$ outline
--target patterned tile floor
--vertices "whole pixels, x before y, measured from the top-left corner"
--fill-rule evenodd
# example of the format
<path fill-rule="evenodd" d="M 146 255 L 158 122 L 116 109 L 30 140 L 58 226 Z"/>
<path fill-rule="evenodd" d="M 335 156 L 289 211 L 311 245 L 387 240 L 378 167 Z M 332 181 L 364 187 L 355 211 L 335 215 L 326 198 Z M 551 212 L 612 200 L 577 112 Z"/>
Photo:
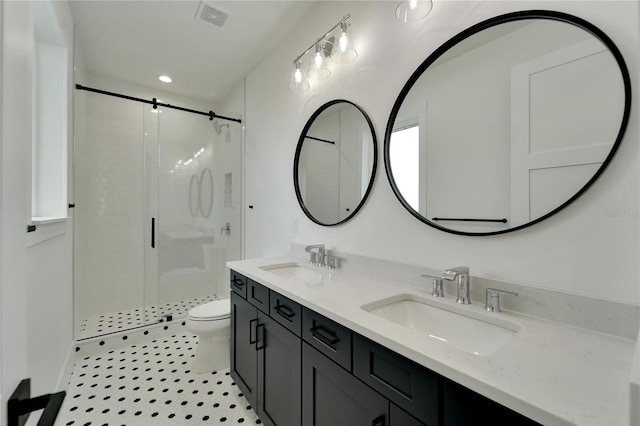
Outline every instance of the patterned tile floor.
<path fill-rule="evenodd" d="M 118 425 L 135 426 L 154 425 L 171 426 L 244 424 L 257 426 L 261 422 L 230 376 L 228 368 L 217 372 L 198 374 L 188 370 L 198 341 L 196 336 L 186 332 L 140 342 L 118 349 L 78 358 L 74 367 L 66 397 L 56 422 L 56 426 L 67 425 Z"/>
<path fill-rule="evenodd" d="M 213 300 L 217 298 L 215 295 L 164 304 L 160 306 L 159 311 L 157 306 L 150 306 L 143 309 L 135 309 L 90 317 L 83 320 L 81 322 L 77 338 L 80 340 L 125 330 L 150 324 L 156 323 L 159 318 L 163 318 L 167 315 L 171 315 L 175 318 L 186 317 L 189 310 L 194 307 Z"/>

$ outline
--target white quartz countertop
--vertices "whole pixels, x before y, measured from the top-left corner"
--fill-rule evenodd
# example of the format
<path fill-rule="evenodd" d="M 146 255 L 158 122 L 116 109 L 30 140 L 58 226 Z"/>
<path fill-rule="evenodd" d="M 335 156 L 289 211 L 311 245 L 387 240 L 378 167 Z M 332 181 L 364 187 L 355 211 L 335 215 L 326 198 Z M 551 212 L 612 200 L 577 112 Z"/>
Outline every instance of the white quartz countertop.
<path fill-rule="evenodd" d="M 494 315 L 518 325 L 520 329 L 509 342 L 490 355 L 479 356 L 459 350 L 445 343 L 429 338 L 422 332 L 399 325 L 361 309 L 362 305 L 400 294 L 431 297 L 429 289 L 347 272 L 339 269 L 334 271 L 319 268 L 322 278 L 311 282 L 282 276 L 262 268 L 290 263 L 303 265 L 304 260 L 292 257 L 279 257 L 227 262 L 228 267 L 394 351 L 444 376 L 545 425 L 629 425 L 630 379 L 636 342 L 605 334 L 506 311 L 489 314 L 484 309 L 484 304 L 475 303 L 461 307 L 479 315 Z M 460 308 L 450 296 L 438 301 Z"/>

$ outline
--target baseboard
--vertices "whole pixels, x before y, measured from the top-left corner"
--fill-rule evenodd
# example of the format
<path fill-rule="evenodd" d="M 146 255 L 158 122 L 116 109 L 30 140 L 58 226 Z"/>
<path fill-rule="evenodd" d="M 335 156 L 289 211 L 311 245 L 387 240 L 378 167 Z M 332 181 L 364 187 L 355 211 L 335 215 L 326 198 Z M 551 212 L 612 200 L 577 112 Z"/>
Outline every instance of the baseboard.
<path fill-rule="evenodd" d="M 76 359 L 76 351 L 75 349 L 77 344 L 75 341 L 70 344 L 65 360 L 64 365 L 61 371 L 56 385 L 55 392 L 66 390 L 68 386 Z"/>

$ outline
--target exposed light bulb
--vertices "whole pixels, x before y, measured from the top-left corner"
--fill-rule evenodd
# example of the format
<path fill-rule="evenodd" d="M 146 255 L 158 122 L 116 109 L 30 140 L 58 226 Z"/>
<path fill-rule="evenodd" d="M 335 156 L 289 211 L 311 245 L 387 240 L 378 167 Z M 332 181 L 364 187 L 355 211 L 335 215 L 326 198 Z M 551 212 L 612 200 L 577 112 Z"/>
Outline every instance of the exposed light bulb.
<path fill-rule="evenodd" d="M 347 34 L 346 29 L 342 29 L 341 35 L 339 39 L 339 48 L 341 52 L 345 52 L 348 46 L 349 40 Z"/>
<path fill-rule="evenodd" d="M 324 52 L 324 48 L 320 46 L 319 41 L 315 45 L 315 53 L 313 57 L 313 61 L 310 66 L 307 72 L 307 76 L 311 79 L 316 80 L 323 80 L 329 78 L 331 72 L 325 64 Z"/>
<path fill-rule="evenodd" d="M 316 52 L 314 58 L 314 65 L 316 69 L 318 69 L 322 67 L 323 63 L 323 59 L 321 51 L 317 47 Z"/>
<path fill-rule="evenodd" d="M 415 10 L 418 6 L 418 0 L 409 0 L 409 6 L 411 10 Z"/>
<path fill-rule="evenodd" d="M 294 70 L 292 73 L 289 85 L 289 87 L 292 91 L 299 92 L 304 92 L 308 90 L 310 86 L 303 73 L 301 70 L 302 64 L 301 60 L 294 60 Z"/>
<path fill-rule="evenodd" d="M 337 48 L 332 51 L 331 55 L 331 59 L 335 62 L 339 64 L 345 64 L 353 62 L 357 57 L 357 53 L 352 45 L 352 41 L 349 39 L 347 30 L 349 25 L 347 22 L 342 22 L 340 25 L 340 35 L 338 39 Z"/>

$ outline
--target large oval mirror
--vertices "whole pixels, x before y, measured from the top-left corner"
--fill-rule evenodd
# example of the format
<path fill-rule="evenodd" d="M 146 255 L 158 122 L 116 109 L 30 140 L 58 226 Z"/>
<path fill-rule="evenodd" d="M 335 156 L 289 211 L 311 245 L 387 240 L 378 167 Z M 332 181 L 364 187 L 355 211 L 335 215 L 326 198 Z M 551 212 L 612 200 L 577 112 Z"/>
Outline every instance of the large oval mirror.
<path fill-rule="evenodd" d="M 365 202 L 373 184 L 377 160 L 377 145 L 374 128 L 369 118 L 363 110 L 353 103 L 345 100 L 333 100 L 320 107 L 309 119 L 302 132 L 297 145 L 294 163 L 294 182 L 297 198 L 305 214 L 316 223 L 327 226 L 343 223 L 355 215 Z"/>
<path fill-rule="evenodd" d="M 620 144 L 628 122 L 631 99 L 630 79 L 624 60 L 613 42 L 595 26 L 577 17 L 552 11 L 523 11 L 500 16 L 480 23 L 460 33 L 439 48 L 416 70 L 402 90 L 392 110 L 385 134 L 385 166 L 390 183 L 398 199 L 418 219 L 442 231 L 467 235 L 491 235 L 517 230 L 541 221 L 565 207 L 585 191 L 605 169 Z"/>

